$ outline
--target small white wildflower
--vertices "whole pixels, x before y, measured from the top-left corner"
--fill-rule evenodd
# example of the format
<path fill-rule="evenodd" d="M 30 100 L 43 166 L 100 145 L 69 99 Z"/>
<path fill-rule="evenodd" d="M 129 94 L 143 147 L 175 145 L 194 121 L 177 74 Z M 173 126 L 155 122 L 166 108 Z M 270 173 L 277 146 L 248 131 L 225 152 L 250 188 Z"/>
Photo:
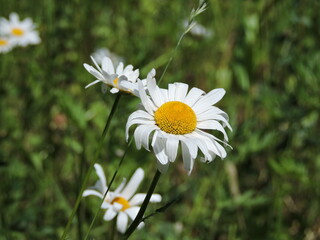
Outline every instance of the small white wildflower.
<path fill-rule="evenodd" d="M 25 47 L 26 46 L 30 44 L 38 44 L 42 41 L 41 40 L 38 33 L 35 29 L 36 29 L 36 27 L 32 20 L 29 18 L 27 18 L 22 21 L 19 20 L 19 17 L 17 13 L 11 13 L 8 20 L 4 18 L 0 18 L 0 34 L 4 36 L 10 37 L 14 45 L 21 46 Z"/>
<path fill-rule="evenodd" d="M 104 216 L 104 220 L 109 221 L 117 216 L 117 230 L 122 233 L 126 231 L 128 224 L 129 217 L 132 220 L 134 220 L 140 210 L 140 206 L 144 200 L 147 194 L 139 193 L 135 193 L 144 177 L 144 172 L 142 168 L 138 168 L 133 175 L 130 180 L 127 184 L 125 178 L 122 182 L 116 189 L 114 192 L 109 191 L 106 196 L 102 205 L 101 208 L 106 209 Z M 96 196 L 102 199 L 104 195 L 108 188 L 104 172 L 102 168 L 99 164 L 95 164 L 94 166 L 99 179 L 94 186 L 88 189 L 83 192 L 83 197 L 91 195 Z M 157 194 L 152 194 L 150 202 L 160 202 L 162 199 L 161 195 Z M 139 229 L 145 224 L 140 222 Z"/>
<path fill-rule="evenodd" d="M 108 57 L 104 57 L 102 60 L 101 69 L 93 57 L 90 57 L 94 63 L 96 68 L 92 66 L 85 63 L 84 66 L 87 71 L 98 79 L 96 80 L 86 86 L 86 88 L 100 82 L 111 87 L 110 93 L 117 93 L 120 91 L 126 92 L 138 96 L 138 92 L 137 81 L 139 74 L 139 69 L 133 70 L 133 66 L 131 65 L 124 67 L 124 65 L 121 61 L 116 68 L 116 70 L 114 66 L 111 59 Z"/>

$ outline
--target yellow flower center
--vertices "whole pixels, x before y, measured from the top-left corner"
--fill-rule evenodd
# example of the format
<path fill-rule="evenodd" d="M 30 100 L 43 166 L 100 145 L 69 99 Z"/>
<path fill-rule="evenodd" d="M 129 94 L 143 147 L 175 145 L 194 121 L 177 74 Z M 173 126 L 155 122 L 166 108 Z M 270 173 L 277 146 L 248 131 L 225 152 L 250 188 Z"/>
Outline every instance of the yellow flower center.
<path fill-rule="evenodd" d="M 158 125 L 160 129 L 170 134 L 181 135 L 187 134 L 192 132 L 196 129 L 197 121 L 196 115 L 192 108 L 186 104 L 178 101 L 172 101 L 166 103 L 159 107 L 154 116 L 156 124 Z"/>
<path fill-rule="evenodd" d="M 18 28 L 13 28 L 11 32 L 12 32 L 13 35 L 17 36 L 21 36 L 25 33 L 24 32 L 22 29 Z"/>
<path fill-rule="evenodd" d="M 121 211 L 125 211 L 126 209 L 130 208 L 130 206 L 129 202 L 125 199 L 121 197 L 118 197 L 114 198 L 112 202 L 111 203 L 111 204 L 116 203 L 118 203 L 122 205 L 123 206 L 121 210 Z"/>
<path fill-rule="evenodd" d="M 0 45 L 3 46 L 7 45 L 8 43 L 9 42 L 3 39 L 0 39 Z"/>
<path fill-rule="evenodd" d="M 119 79 L 117 76 L 117 78 L 113 80 L 113 82 L 114 86 L 118 87 L 118 83 Z"/>

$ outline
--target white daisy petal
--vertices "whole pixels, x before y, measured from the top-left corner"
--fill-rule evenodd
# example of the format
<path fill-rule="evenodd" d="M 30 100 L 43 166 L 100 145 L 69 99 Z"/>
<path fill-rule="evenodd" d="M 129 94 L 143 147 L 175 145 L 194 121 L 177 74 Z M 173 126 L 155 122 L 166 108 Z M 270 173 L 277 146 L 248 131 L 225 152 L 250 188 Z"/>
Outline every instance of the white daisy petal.
<path fill-rule="evenodd" d="M 132 82 L 136 82 L 136 81 L 139 76 L 139 69 L 136 69 L 131 75 L 130 79 L 128 79 Z"/>
<path fill-rule="evenodd" d="M 123 205 L 122 204 L 117 202 L 113 202 L 112 205 L 112 206 L 114 210 L 114 211 L 119 212 L 123 207 Z"/>
<path fill-rule="evenodd" d="M 193 107 L 197 112 L 198 113 L 200 113 L 207 110 L 210 106 L 216 103 L 221 100 L 225 93 L 225 90 L 223 89 L 214 89 L 207 94 L 198 101 L 197 102 Z"/>
<path fill-rule="evenodd" d="M 85 197 L 92 195 L 92 196 L 96 196 L 102 199 L 103 198 L 103 194 L 102 194 L 99 192 L 95 190 L 91 189 L 87 189 L 86 191 L 85 189 L 82 196 Z"/>
<path fill-rule="evenodd" d="M 134 220 L 138 213 L 140 209 L 140 207 L 136 206 L 129 208 L 125 210 L 125 212 L 129 217 L 131 220 Z"/>
<path fill-rule="evenodd" d="M 224 89 L 220 88 L 219 89 L 215 89 L 211 91 L 207 94 L 206 93 L 206 97 L 208 101 L 211 104 L 209 105 L 213 105 L 220 101 L 222 99 L 226 92 Z"/>
<path fill-rule="evenodd" d="M 132 65 L 128 65 L 128 67 L 127 65 L 123 71 L 124 74 L 126 74 L 133 71 L 133 66 Z"/>
<path fill-rule="evenodd" d="M 211 140 L 222 143 L 223 144 L 226 146 L 227 146 L 231 149 L 233 149 L 232 146 L 231 146 L 225 141 L 221 140 L 214 136 L 206 132 L 199 129 L 196 129 L 196 132 L 200 133 L 200 134 L 205 136 Z"/>
<path fill-rule="evenodd" d="M 185 103 L 191 107 L 193 106 L 204 93 L 205 92 L 200 89 L 194 87 L 194 88 L 191 89 L 185 98 L 184 104 Z"/>
<path fill-rule="evenodd" d="M 161 139 L 158 135 L 160 134 L 157 132 L 155 132 L 153 136 L 153 139 L 151 144 L 156 157 L 158 161 L 158 165 L 157 165 L 160 172 L 164 173 L 167 171 L 169 162 L 168 160 L 168 156 L 165 153 L 165 144 L 163 139 Z"/>
<path fill-rule="evenodd" d="M 117 194 L 122 191 L 122 190 L 126 183 L 126 179 L 124 177 L 121 183 L 116 189 L 114 192 L 116 194 Z"/>
<path fill-rule="evenodd" d="M 103 75 L 91 66 L 85 63 L 84 65 L 83 63 L 83 65 L 87 71 L 98 79 L 98 80 L 103 81 L 104 79 Z"/>
<path fill-rule="evenodd" d="M 121 211 L 121 210 L 123 207 L 124 206 L 120 203 L 115 201 L 115 202 L 112 203 L 113 210 L 117 212 Z"/>
<path fill-rule="evenodd" d="M 152 194 L 150 200 L 150 202 L 155 202 L 153 203 L 160 202 L 162 201 L 162 196 L 159 194 Z"/>
<path fill-rule="evenodd" d="M 199 130 L 196 131 L 199 133 L 200 133 L 199 138 L 201 138 L 204 142 L 206 145 L 208 149 L 210 154 L 212 155 L 213 152 L 215 156 L 216 154 L 222 158 L 223 158 L 226 156 L 226 152 L 224 148 L 216 141 L 220 139 L 218 139 L 211 135 L 203 131 Z M 208 161 L 211 161 L 210 158 L 207 158 Z M 212 159 L 213 161 L 214 156 L 211 157 L 213 157 Z M 222 147 L 223 149 L 223 150 L 221 149 Z M 211 150 L 211 153 L 210 152 Z"/>
<path fill-rule="evenodd" d="M 144 177 L 144 171 L 140 168 L 138 168 L 133 175 L 128 183 L 125 187 L 121 192 L 121 196 L 122 196 L 126 199 L 130 199 L 134 193 L 135 193 L 141 182 Z"/>
<path fill-rule="evenodd" d="M 209 152 L 208 148 L 205 142 L 206 141 L 210 141 L 210 139 L 205 136 L 203 136 L 197 132 L 195 130 L 194 132 L 190 134 L 191 138 L 195 138 L 196 139 L 195 143 L 201 151 L 205 157 L 207 159 L 212 160 L 210 155 Z"/>
<path fill-rule="evenodd" d="M 147 120 L 154 121 L 154 117 L 148 113 L 142 110 L 138 110 L 136 111 L 129 116 L 128 121 L 130 121 L 136 119 L 142 119 Z"/>
<path fill-rule="evenodd" d="M 184 141 L 181 141 L 182 153 L 184 167 L 188 172 L 189 176 L 193 168 L 194 163 L 194 159 L 191 156 L 188 148 Z"/>
<path fill-rule="evenodd" d="M 93 56 L 90 56 L 91 59 L 96 67 L 101 74 L 102 71 L 99 65 Z"/>
<path fill-rule="evenodd" d="M 104 57 L 102 60 L 102 70 L 106 71 L 109 74 L 115 74 L 115 70 L 112 62 L 110 58 L 108 57 Z"/>
<path fill-rule="evenodd" d="M 116 74 L 121 75 L 123 74 L 124 65 L 121 61 L 117 67 L 116 72 Z"/>
<path fill-rule="evenodd" d="M 107 209 L 112 208 L 112 205 L 108 202 L 104 201 L 101 206 L 101 209 Z"/>
<path fill-rule="evenodd" d="M 198 123 L 197 127 L 200 129 L 208 129 L 217 130 L 223 133 L 224 137 L 224 140 L 225 138 L 228 142 L 228 137 L 226 132 L 222 126 L 218 121 L 212 120 L 206 120 L 208 121 L 203 121 Z"/>
<path fill-rule="evenodd" d="M 188 84 L 182 83 L 175 83 L 176 87 L 175 92 L 175 101 L 179 101 L 184 102 L 188 89 Z"/>
<path fill-rule="evenodd" d="M 128 80 L 130 79 L 119 82 L 119 87 L 122 89 L 126 90 L 128 92 L 135 93 L 136 96 L 138 96 L 138 85 L 137 83 L 133 83 L 129 81 Z"/>
<path fill-rule="evenodd" d="M 168 138 L 166 144 L 166 153 L 168 156 L 170 162 L 174 162 L 176 158 L 179 145 L 179 140 L 176 138 Z"/>
<path fill-rule="evenodd" d="M 113 88 L 109 91 L 114 94 L 119 92 L 119 89 L 117 88 Z"/>
<path fill-rule="evenodd" d="M 151 70 L 148 74 L 147 77 L 147 79 L 153 79 L 154 78 L 156 74 L 156 70 L 154 68 L 152 69 Z"/>
<path fill-rule="evenodd" d="M 139 194 L 135 194 L 130 201 L 130 205 L 133 206 L 141 205 L 143 202 L 146 196 L 146 194 L 138 193 Z M 150 202 L 161 202 L 162 198 L 161 195 L 157 194 L 152 194 L 150 200 Z"/>
<path fill-rule="evenodd" d="M 153 115 L 153 114 L 155 107 L 154 105 L 149 98 L 146 93 L 143 85 L 141 81 L 138 81 L 139 93 L 142 103 L 147 112 L 151 115 Z"/>
<path fill-rule="evenodd" d="M 128 217 L 125 213 L 121 212 L 119 212 L 117 219 L 117 230 L 121 233 L 125 233 L 126 229 L 127 229 L 128 221 Z"/>
<path fill-rule="evenodd" d="M 216 115 L 220 115 L 226 119 L 227 120 L 229 120 L 229 118 L 227 114 L 223 111 L 217 107 L 213 106 L 210 106 L 207 110 L 197 115 L 197 119 L 202 120 L 210 119 L 211 117 Z"/>
<path fill-rule="evenodd" d="M 151 144 L 155 151 L 155 153 L 157 153 L 164 152 L 165 146 L 165 144 L 162 138 L 158 136 L 160 135 L 159 132 L 155 132 L 155 134 L 153 136 L 152 142 Z M 166 161 L 162 162 L 165 164 Z"/>
<path fill-rule="evenodd" d="M 212 116 L 209 118 L 206 119 L 218 120 L 222 122 L 223 123 L 223 127 L 227 126 L 229 130 L 233 131 L 232 130 L 232 128 L 228 121 L 224 116 L 218 114 L 214 116 Z M 199 118 L 198 121 L 200 121 Z"/>
<path fill-rule="evenodd" d="M 168 102 L 169 100 L 168 94 L 168 90 L 164 89 L 160 89 L 162 97 L 164 102 Z"/>
<path fill-rule="evenodd" d="M 216 155 L 220 156 L 222 159 L 226 157 L 227 154 L 224 147 L 222 147 L 219 143 L 215 141 L 214 143 L 213 141 L 213 144 L 217 150 Z"/>
<path fill-rule="evenodd" d="M 105 213 L 103 218 L 105 221 L 109 221 L 113 219 L 117 214 L 117 212 L 112 209 L 114 208 L 109 208 Z"/>
<path fill-rule="evenodd" d="M 141 205 L 144 200 L 146 196 L 146 194 L 138 193 L 134 195 L 129 202 L 131 206 L 134 206 Z"/>
<path fill-rule="evenodd" d="M 155 122 L 151 120 L 147 120 L 142 118 L 141 119 L 137 119 L 131 120 L 130 124 L 128 123 L 127 127 L 129 130 L 130 126 L 132 126 L 134 124 L 145 124 L 150 125 L 155 124 Z"/>
<path fill-rule="evenodd" d="M 217 142 L 213 141 L 211 142 L 205 141 L 206 144 L 209 151 L 209 153 L 212 157 L 213 156 L 217 155 L 222 158 L 222 154 L 216 146 L 215 143 Z M 209 162 L 211 161 L 210 158 L 209 159 L 206 155 L 205 160 Z"/>
<path fill-rule="evenodd" d="M 197 146 L 192 139 L 191 139 L 184 137 L 180 139 L 182 140 L 181 141 L 185 144 L 189 151 L 190 156 L 195 159 L 197 156 L 198 148 Z"/>
<path fill-rule="evenodd" d="M 158 129 L 158 127 L 153 125 L 141 125 L 137 127 L 134 133 L 135 142 L 136 142 L 137 149 L 141 149 L 141 145 L 143 145 L 145 149 L 147 149 L 149 152 L 149 137 L 153 130 Z"/>
<path fill-rule="evenodd" d="M 137 228 L 138 230 L 142 229 L 145 225 L 145 223 L 144 222 L 140 222 Z"/>
<path fill-rule="evenodd" d="M 16 24 L 19 23 L 19 17 L 17 13 L 14 12 L 10 14 L 9 19 Z"/>
<path fill-rule="evenodd" d="M 169 84 L 168 87 L 168 97 L 169 101 L 175 101 L 175 93 L 176 85 L 174 84 Z"/>
<path fill-rule="evenodd" d="M 101 183 L 103 187 L 103 189 L 101 189 L 101 192 L 105 193 L 103 192 L 106 190 L 107 186 L 106 178 L 103 170 L 100 164 L 96 163 L 95 162 L 94 166 L 97 176 L 98 176 Z"/>
<path fill-rule="evenodd" d="M 162 99 L 162 95 L 159 88 L 156 84 L 156 82 L 154 78 L 147 80 L 147 86 L 150 94 L 154 102 L 157 107 L 159 107 L 165 102 Z"/>
<path fill-rule="evenodd" d="M 150 120 L 140 119 L 133 119 L 135 120 L 131 120 L 130 122 L 128 121 L 126 125 L 126 139 L 128 142 L 129 134 L 129 130 L 132 125 L 136 124 L 140 124 L 151 125 L 149 126 L 154 125 L 155 122 Z"/>

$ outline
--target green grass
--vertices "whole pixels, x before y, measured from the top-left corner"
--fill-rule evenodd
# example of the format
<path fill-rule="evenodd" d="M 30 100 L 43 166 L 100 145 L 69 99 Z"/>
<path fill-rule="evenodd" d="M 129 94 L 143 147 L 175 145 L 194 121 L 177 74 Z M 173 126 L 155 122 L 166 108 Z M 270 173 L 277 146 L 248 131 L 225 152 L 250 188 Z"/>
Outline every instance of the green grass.
<path fill-rule="evenodd" d="M 217 159 L 210 164 L 197 163 L 190 177 L 184 172 L 181 158 L 171 165 L 168 172 L 162 176 L 156 189 L 163 197 L 162 204 L 149 204 L 147 214 L 171 201 L 177 199 L 165 212 L 148 219 L 145 228 L 134 233 L 131 239 L 199 239 L 276 239 L 319 239 L 320 187 L 319 121 L 320 97 L 320 53 L 319 49 L 320 29 L 319 3 L 315 1 L 242 1 L 238 0 L 224 1 L 211 0 L 207 10 L 196 19 L 214 33 L 209 39 L 188 34 L 183 40 L 160 86 L 165 88 L 168 83 L 180 81 L 207 91 L 223 86 L 228 93 L 218 105 L 229 114 L 233 131 L 230 135 L 230 143 L 234 148 L 223 161 Z M 111 94 L 102 94 L 98 85 L 84 89 L 94 78 L 82 67 L 83 63 L 91 63 L 89 55 L 98 47 L 106 47 L 142 71 L 142 78 L 154 66 L 160 76 L 183 30 L 181 23 L 197 5 L 198 1 L 123 1 L 98 1 L 68 0 L 62 4 L 52 0 L 7 1 L 0 0 L 0 16 L 7 17 L 15 10 L 22 18 L 31 17 L 38 25 L 42 41 L 41 45 L 18 48 L 0 57 L 0 239 L 57 239 L 61 236 L 77 197 L 81 182 L 92 158 L 115 96 Z M 138 99 L 122 97 L 112 125 L 112 134 L 108 134 L 98 162 L 104 166 L 109 182 L 120 160 L 118 152 L 126 148 L 124 132 L 127 116 L 136 109 Z M 137 167 L 143 167 L 147 176 L 138 190 L 146 192 L 155 170 L 156 158 L 145 150 L 138 151 L 133 144 L 115 181 L 115 186 L 125 177 L 129 178 Z M 83 239 L 94 215 L 99 199 L 84 198 L 68 236 L 72 239 Z M 102 211 L 90 234 L 93 239 L 109 239 L 113 223 L 102 221 Z M 89 181 L 92 186 L 97 178 L 93 172 Z M 57 124 L 57 117 L 66 121 L 65 126 Z"/>

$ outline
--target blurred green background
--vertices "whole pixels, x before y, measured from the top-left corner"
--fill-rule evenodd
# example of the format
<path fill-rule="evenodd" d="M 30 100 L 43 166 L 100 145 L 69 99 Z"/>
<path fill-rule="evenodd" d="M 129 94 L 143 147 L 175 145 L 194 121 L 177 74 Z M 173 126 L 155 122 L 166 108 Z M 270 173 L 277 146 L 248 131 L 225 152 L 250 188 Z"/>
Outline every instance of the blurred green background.
<path fill-rule="evenodd" d="M 208 9 L 195 20 L 212 32 L 210 38 L 188 34 L 183 41 L 160 87 L 166 87 L 169 82 L 184 82 L 207 91 L 219 87 L 226 88 L 227 94 L 217 105 L 229 114 L 233 132 L 229 134 L 233 149 L 223 161 L 217 159 L 211 164 L 197 163 L 190 177 L 183 171 L 181 156 L 170 167 L 168 173 L 162 176 L 156 189 L 163 197 L 163 203 L 148 205 L 147 214 L 171 201 L 176 200 L 165 212 L 148 219 L 145 228 L 134 233 L 131 239 L 215 239 L 219 240 L 246 239 L 320 239 L 320 156 L 319 152 L 320 68 L 320 1 L 284 0 L 230 0 L 226 1 L 208 0 Z M 0 16 L 8 18 L 11 12 L 17 12 L 21 18 L 31 17 L 38 26 L 42 41 L 40 45 L 18 48 L 0 56 L 0 192 L 0 239 L 59 239 L 74 205 L 83 177 L 94 154 L 115 95 L 102 93 L 99 85 L 84 89 L 94 78 L 83 67 L 84 62 L 91 64 L 90 55 L 96 48 L 105 47 L 140 69 L 142 79 L 153 66 L 159 78 L 183 29 L 182 21 L 188 17 L 192 8 L 198 5 L 198 1 L 170 0 L 101 1 L 69 0 L 61 2 L 52 0 L 0 1 Z M 136 108 L 139 99 L 128 96 L 122 98 L 99 160 L 104 168 L 109 182 L 126 147 L 124 132 L 127 118 Z M 133 143 L 115 182 L 114 187 L 125 177 L 129 178 L 137 167 L 142 167 L 147 174 L 138 191 L 146 192 L 156 166 L 155 156 L 144 150 L 137 151 Z M 70 239 L 83 239 L 99 202 L 97 198 L 84 198 L 69 235 Z M 93 239 L 109 239 L 112 223 L 103 221 L 101 212 L 90 234 Z M 98 178 L 93 171 L 89 182 L 92 186 Z"/>

